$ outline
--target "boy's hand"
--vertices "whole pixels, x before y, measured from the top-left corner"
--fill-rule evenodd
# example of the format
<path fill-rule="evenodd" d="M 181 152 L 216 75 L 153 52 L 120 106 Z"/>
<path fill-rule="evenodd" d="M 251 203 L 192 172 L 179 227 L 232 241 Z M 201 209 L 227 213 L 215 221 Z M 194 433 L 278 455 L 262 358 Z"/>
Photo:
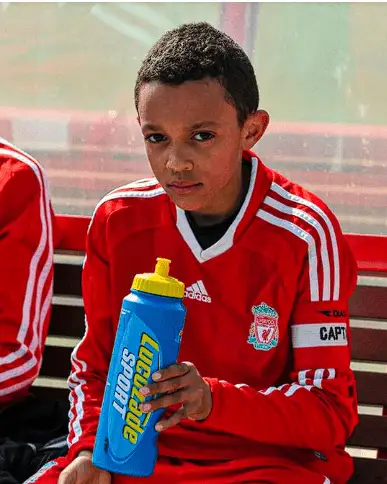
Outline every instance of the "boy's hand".
<path fill-rule="evenodd" d="M 92 461 L 92 453 L 89 451 L 81 451 L 78 455 L 61 473 L 58 480 L 58 484 L 111 484 L 111 475 L 107 472 L 93 466 Z"/>
<path fill-rule="evenodd" d="M 155 427 L 157 431 L 163 431 L 179 423 L 182 419 L 187 418 L 194 420 L 204 420 L 210 414 L 212 407 L 212 397 L 209 385 L 201 376 L 193 363 L 187 362 L 175 364 L 170 366 L 153 374 L 152 378 L 155 382 L 144 387 L 139 391 L 145 396 L 163 394 L 155 399 L 142 404 L 141 409 L 146 412 L 168 407 L 179 403 L 182 404 L 181 408 L 170 417 L 157 423 Z"/>

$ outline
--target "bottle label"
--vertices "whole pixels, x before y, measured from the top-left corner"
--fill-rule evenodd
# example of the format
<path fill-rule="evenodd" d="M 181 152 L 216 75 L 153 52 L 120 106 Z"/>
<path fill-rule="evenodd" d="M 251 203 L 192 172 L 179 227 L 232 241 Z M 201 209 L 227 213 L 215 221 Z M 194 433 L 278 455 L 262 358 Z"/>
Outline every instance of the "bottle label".
<path fill-rule="evenodd" d="M 141 319 L 128 311 L 130 319 L 130 342 L 124 337 L 119 354 L 120 364 L 112 382 L 111 403 L 112 408 L 109 420 L 109 445 L 114 456 L 119 459 L 127 458 L 135 449 L 143 437 L 152 413 L 143 413 L 138 405 L 152 398 L 143 396 L 139 390 L 151 380 L 151 375 L 160 368 L 162 363 L 159 342 L 154 333 L 147 328 Z"/>

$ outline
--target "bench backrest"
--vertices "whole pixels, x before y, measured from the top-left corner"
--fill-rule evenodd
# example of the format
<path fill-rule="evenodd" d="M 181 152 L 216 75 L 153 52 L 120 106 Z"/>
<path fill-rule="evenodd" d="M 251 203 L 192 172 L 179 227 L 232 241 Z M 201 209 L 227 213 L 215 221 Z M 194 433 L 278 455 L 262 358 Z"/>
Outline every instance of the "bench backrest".
<path fill-rule="evenodd" d="M 358 395 L 360 418 L 360 422 L 350 439 L 348 445 L 352 447 L 351 452 L 356 458 L 356 473 L 351 483 L 361 484 L 374 483 L 387 483 L 387 317 L 387 277 L 368 273 L 367 276 L 360 275 L 357 287 L 350 303 L 352 346 L 352 366 L 355 371 Z"/>
<path fill-rule="evenodd" d="M 358 285 L 350 302 L 352 345 L 352 357 L 357 383 L 360 417 L 360 423 L 353 434 L 348 445 L 352 454 L 356 457 L 356 473 L 351 483 L 368 484 L 387 482 L 387 237 L 348 235 L 347 237 L 357 259 L 359 267 L 359 276 Z M 50 398 L 67 398 L 68 394 L 66 383 L 70 370 L 70 356 L 73 348 L 83 335 L 84 329 L 84 312 L 81 294 L 81 276 L 85 238 L 89 217 L 80 217 L 58 216 L 58 223 L 65 235 L 62 239 L 55 256 L 54 289 L 54 300 L 51 324 L 41 370 L 41 375 L 34 386 L 34 393 Z"/>

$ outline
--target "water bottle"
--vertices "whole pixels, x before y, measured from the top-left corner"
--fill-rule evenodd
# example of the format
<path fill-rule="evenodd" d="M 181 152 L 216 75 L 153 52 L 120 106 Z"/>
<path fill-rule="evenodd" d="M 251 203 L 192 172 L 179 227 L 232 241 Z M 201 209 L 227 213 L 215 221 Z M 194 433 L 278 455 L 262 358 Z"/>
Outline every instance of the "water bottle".
<path fill-rule="evenodd" d="M 131 476 L 146 477 L 153 473 L 157 457 L 157 432 L 154 427 L 165 410 L 161 409 L 148 413 L 144 413 L 139 409 L 140 404 L 155 397 L 142 395 L 139 390 L 148 383 L 152 382 L 151 375 L 160 368 L 164 368 L 176 362 L 180 346 L 186 311 L 182 302 L 184 295 L 184 284 L 169 275 L 169 259 L 158 258 L 154 273 L 136 275 L 129 295 L 124 298 L 107 379 L 92 460 L 94 465 L 109 472 Z"/>

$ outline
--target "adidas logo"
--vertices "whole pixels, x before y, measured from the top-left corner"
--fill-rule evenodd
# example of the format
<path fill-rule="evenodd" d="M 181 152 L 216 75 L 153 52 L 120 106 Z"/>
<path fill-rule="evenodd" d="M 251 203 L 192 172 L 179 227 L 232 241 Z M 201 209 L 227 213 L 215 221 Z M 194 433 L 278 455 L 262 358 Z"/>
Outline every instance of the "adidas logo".
<path fill-rule="evenodd" d="M 207 303 L 211 303 L 211 297 L 209 297 L 207 292 L 204 286 L 203 281 L 200 280 L 185 289 L 185 297 L 190 299 L 194 299 L 203 302 Z"/>

